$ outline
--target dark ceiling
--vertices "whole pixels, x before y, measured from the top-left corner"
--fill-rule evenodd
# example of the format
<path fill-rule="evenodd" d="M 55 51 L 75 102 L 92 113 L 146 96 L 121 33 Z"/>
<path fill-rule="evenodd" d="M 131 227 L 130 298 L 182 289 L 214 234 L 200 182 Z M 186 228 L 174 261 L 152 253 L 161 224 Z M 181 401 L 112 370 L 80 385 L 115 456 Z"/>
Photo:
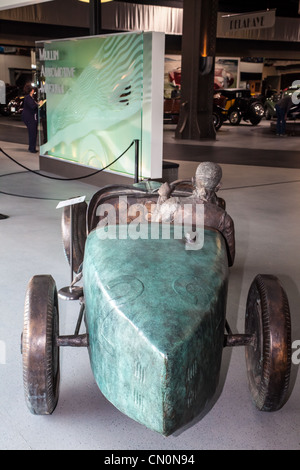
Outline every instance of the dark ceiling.
<path fill-rule="evenodd" d="M 46 39 L 51 39 L 67 37 L 75 37 L 86 36 L 90 34 L 90 30 L 87 26 L 83 27 L 75 26 L 61 26 L 56 24 L 29 23 L 22 21 L 18 21 L 0 20 L 0 40 L 2 45 L 10 45 L 29 49 L 34 47 L 35 41 Z M 217 49 L 219 54 L 225 56 L 229 56 L 233 54 L 243 56 L 247 56 L 287 58 L 300 58 L 299 44 L 298 42 L 258 41 L 242 40 L 238 41 L 223 38 L 217 40 Z M 282 17 L 291 17 L 300 19 L 298 12 L 299 4 L 300 0 L 219 0 L 218 7 L 218 12 L 236 13 L 260 11 L 268 9 L 276 9 L 276 15 Z M 185 2 L 190 0 L 117 0 L 126 3 L 132 3 L 183 8 Z M 167 53 L 178 53 L 181 49 L 181 36 L 173 35 L 166 35 L 166 49 Z M 111 31 L 103 31 L 103 33 L 108 33 Z"/>
<path fill-rule="evenodd" d="M 230 12 L 246 12 L 263 10 L 270 9 L 276 9 L 277 16 L 290 17 L 300 17 L 298 13 L 299 4 L 299 0 L 263 0 L 259 1 L 255 0 L 244 0 L 242 1 L 238 0 L 234 0 L 226 1 L 219 0 L 219 11 Z"/>

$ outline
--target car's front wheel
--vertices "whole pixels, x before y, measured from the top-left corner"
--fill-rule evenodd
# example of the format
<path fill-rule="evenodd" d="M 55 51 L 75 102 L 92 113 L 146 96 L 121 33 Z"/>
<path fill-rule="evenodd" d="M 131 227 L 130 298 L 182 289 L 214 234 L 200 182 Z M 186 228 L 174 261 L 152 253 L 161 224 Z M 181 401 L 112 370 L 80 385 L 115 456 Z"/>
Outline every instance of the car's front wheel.
<path fill-rule="evenodd" d="M 233 110 L 229 110 L 228 115 L 228 119 L 231 125 L 239 125 L 241 120 L 241 113 L 236 109 L 231 109 Z"/>
<path fill-rule="evenodd" d="M 258 409 L 264 411 L 275 411 L 281 408 L 286 400 L 291 368 L 291 328 L 289 307 L 286 293 L 275 276 L 269 275 L 257 275 L 253 281 L 249 290 L 247 302 L 245 324 L 245 333 L 253 336 L 254 341 L 246 347 L 246 362 L 249 386 L 253 401 Z"/>
<path fill-rule="evenodd" d="M 258 125 L 261 121 L 262 118 L 260 117 L 253 117 L 249 119 L 251 120 L 250 121 L 253 126 Z"/>
<path fill-rule="evenodd" d="M 255 102 L 250 105 L 250 115 L 249 119 L 253 126 L 259 124 L 265 113 L 263 105 L 259 102 Z"/>
<path fill-rule="evenodd" d="M 24 324 L 21 342 L 21 347 L 23 362 L 23 379 L 25 398 L 28 408 L 33 414 L 42 415 L 52 414 L 57 404 L 59 392 L 60 371 L 59 364 L 59 348 L 56 341 L 58 334 L 59 327 L 58 322 L 58 305 L 57 292 L 55 282 L 50 275 L 37 275 L 31 279 L 27 288 L 24 313 Z"/>

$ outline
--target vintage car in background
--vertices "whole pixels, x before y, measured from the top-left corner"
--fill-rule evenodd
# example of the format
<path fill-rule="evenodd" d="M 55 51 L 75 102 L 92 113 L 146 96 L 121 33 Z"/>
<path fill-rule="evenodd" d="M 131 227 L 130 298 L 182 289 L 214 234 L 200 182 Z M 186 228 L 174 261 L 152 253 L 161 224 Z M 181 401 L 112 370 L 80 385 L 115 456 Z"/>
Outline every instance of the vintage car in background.
<path fill-rule="evenodd" d="M 213 106 L 213 123 L 216 131 L 218 131 L 221 127 L 226 119 L 226 110 L 219 104 L 215 98 L 214 97 Z"/>
<path fill-rule="evenodd" d="M 225 201 L 216 197 L 204 203 L 196 179 L 174 181 L 169 186 L 169 193 L 166 197 L 161 190 L 165 186 L 152 180 L 130 185 L 108 186 L 99 190 L 88 203 L 82 202 L 65 206 L 62 215 L 63 245 L 71 269 L 73 281 L 57 293 L 56 283 L 50 274 L 34 275 L 29 282 L 26 294 L 22 339 L 23 375 L 26 402 L 30 411 L 38 415 L 51 414 L 56 407 L 59 395 L 60 366 L 59 349 L 66 346 L 87 347 L 94 376 L 100 390 L 109 401 L 123 413 L 152 430 L 167 436 L 184 426 L 190 425 L 197 416 L 208 411 L 218 383 L 224 346 L 245 346 L 247 376 L 253 401 L 258 410 L 275 411 L 282 407 L 287 398 L 291 361 L 290 315 L 286 293 L 277 278 L 269 274 L 257 275 L 250 286 L 246 308 L 244 334 L 233 334 L 226 319 L 226 310 L 229 270 L 234 261 L 234 224 L 225 209 Z M 74 334 L 62 337 L 59 333 L 59 307 L 58 298 L 79 301 L 79 315 Z M 169 208 L 182 215 L 186 206 L 191 216 L 189 227 L 163 218 Z M 138 219 L 144 236 L 137 236 L 136 225 Z M 118 217 L 110 219 L 106 214 L 113 208 Z M 203 208 L 202 222 L 197 219 L 197 211 Z M 87 333 L 79 334 L 83 319 Z"/>
<path fill-rule="evenodd" d="M 5 84 L 5 94 L 6 96 L 5 103 L 0 103 L 0 113 L 5 116 L 8 116 L 10 113 L 8 105 L 11 100 L 17 96 L 18 96 L 19 90 L 17 86 L 9 85 L 10 84 Z"/>
<path fill-rule="evenodd" d="M 265 100 L 264 107 L 264 112 L 265 118 L 266 120 L 270 120 L 275 117 L 276 117 L 276 111 L 275 107 L 276 103 L 280 100 L 281 95 L 279 94 L 275 94 Z"/>
<path fill-rule="evenodd" d="M 181 84 L 181 66 L 168 72 L 167 89 L 165 84 L 164 110 L 164 124 L 176 124 L 178 123 L 181 104 L 180 96 Z M 220 87 L 225 85 L 230 86 L 233 82 L 233 78 L 230 73 L 226 73 L 223 67 L 219 66 L 215 71 L 214 84 L 214 90 L 218 90 Z M 213 105 L 213 111 L 212 115 L 213 119 L 213 123 L 216 131 L 218 131 L 226 118 L 226 112 L 218 102 L 214 98 Z"/>
<path fill-rule="evenodd" d="M 181 102 L 180 97 L 173 98 L 164 98 L 164 124 L 178 124 Z M 213 119 L 213 123 L 216 131 L 220 129 L 223 123 L 226 118 L 226 110 L 223 108 L 214 97 L 213 106 L 213 111 L 212 115 Z"/>
<path fill-rule="evenodd" d="M 286 119 L 295 120 L 300 118 L 300 108 L 299 97 L 297 93 L 299 90 L 300 95 L 300 85 L 292 86 L 287 88 L 282 91 L 282 93 L 274 94 L 269 98 L 266 99 L 264 104 L 265 114 L 265 118 L 270 121 L 272 118 L 276 118 L 276 109 L 275 107 L 277 103 L 281 98 L 283 96 L 287 94 L 294 95 L 296 99 L 295 102 L 290 109 Z"/>
<path fill-rule="evenodd" d="M 249 121 L 253 125 L 259 124 L 264 115 L 264 106 L 259 98 L 251 96 L 251 93 L 249 89 L 239 88 L 229 88 L 227 89 L 223 89 L 217 90 L 215 97 L 224 109 L 225 110 L 223 114 L 224 120 L 228 120 L 231 125 L 239 125 L 242 119 L 247 122 Z"/>
<path fill-rule="evenodd" d="M 23 109 L 24 104 L 24 100 L 25 96 L 23 95 L 19 95 L 17 96 L 11 100 L 9 102 L 7 106 L 7 115 L 12 116 L 21 116 Z"/>
<path fill-rule="evenodd" d="M 296 104 L 294 104 L 290 109 L 287 115 L 287 119 L 292 120 L 300 119 L 300 103 Z"/>
<path fill-rule="evenodd" d="M 172 98 L 164 98 L 164 124 L 177 124 L 178 122 L 181 104 L 180 97 Z"/>
<path fill-rule="evenodd" d="M 20 117 L 22 113 L 24 104 L 24 99 L 25 97 L 24 90 L 21 90 L 17 87 L 10 87 L 9 90 L 10 90 L 7 96 L 6 106 L 4 107 L 3 112 L 6 116 L 13 116 Z M 34 99 L 37 99 L 37 90 L 35 87 Z"/>
<path fill-rule="evenodd" d="M 249 122 L 253 125 L 258 125 L 265 114 L 264 106 L 259 98 L 251 96 L 250 90 L 246 89 L 236 89 L 230 88 L 228 89 L 219 89 L 214 91 L 213 106 L 213 121 L 216 130 L 219 130 L 223 123 L 228 120 L 231 125 L 239 125 L 242 119 L 247 122 Z M 181 106 L 180 97 L 174 98 L 164 98 L 164 124 L 168 123 L 177 124 L 179 118 L 180 106 Z"/>

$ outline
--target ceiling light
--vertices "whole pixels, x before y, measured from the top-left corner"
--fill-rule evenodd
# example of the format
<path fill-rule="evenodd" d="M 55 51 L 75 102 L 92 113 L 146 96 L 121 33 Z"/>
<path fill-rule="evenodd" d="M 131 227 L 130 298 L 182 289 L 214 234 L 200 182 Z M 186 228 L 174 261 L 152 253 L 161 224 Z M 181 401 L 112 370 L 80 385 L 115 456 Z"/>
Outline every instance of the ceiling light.
<path fill-rule="evenodd" d="M 109 2 L 114 0 L 100 0 L 101 3 L 104 3 Z M 89 0 L 79 0 L 79 1 L 87 3 L 89 3 Z"/>

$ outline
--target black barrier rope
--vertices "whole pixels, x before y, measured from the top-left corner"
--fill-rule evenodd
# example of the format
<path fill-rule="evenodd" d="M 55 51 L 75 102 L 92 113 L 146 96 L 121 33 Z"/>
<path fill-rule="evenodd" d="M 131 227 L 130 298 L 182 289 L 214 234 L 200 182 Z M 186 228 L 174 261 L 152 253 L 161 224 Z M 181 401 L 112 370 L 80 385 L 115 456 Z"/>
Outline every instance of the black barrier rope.
<path fill-rule="evenodd" d="M 25 199 L 33 199 L 47 201 L 60 201 L 64 198 L 56 198 L 48 197 L 50 198 L 44 197 L 32 196 L 26 195 L 22 195 L 4 191 L 0 190 L 0 194 L 2 194 L 6 196 L 17 197 Z"/>
<path fill-rule="evenodd" d="M 42 177 L 54 180 L 65 181 L 72 181 L 79 180 L 93 176 L 103 171 L 111 166 L 121 158 L 136 142 L 135 140 L 131 142 L 131 143 L 122 154 L 118 157 L 112 162 L 106 166 L 87 175 L 71 178 L 64 178 L 54 177 L 47 175 L 41 174 L 40 172 L 31 169 L 22 164 L 9 155 L 1 148 L 0 147 L 0 152 L 1 152 L 8 158 L 16 164 L 21 167 L 30 172 Z"/>

